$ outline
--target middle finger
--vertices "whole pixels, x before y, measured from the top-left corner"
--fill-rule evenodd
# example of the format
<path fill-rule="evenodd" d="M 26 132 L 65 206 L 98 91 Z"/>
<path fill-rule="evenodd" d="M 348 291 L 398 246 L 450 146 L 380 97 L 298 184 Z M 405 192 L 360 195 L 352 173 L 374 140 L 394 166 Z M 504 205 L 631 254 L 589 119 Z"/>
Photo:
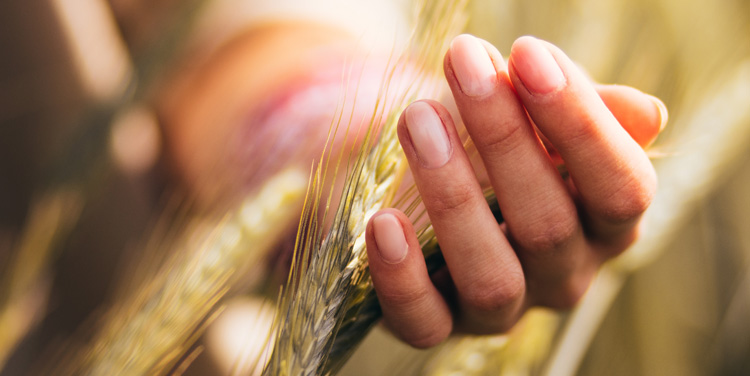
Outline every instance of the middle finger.
<path fill-rule="evenodd" d="M 534 303 L 563 308 L 571 306 L 588 286 L 588 279 L 579 277 L 587 275 L 588 259 L 585 242 L 576 207 L 567 187 L 543 146 L 517 97 L 509 78 L 502 56 L 488 43 L 469 35 L 461 35 L 454 39 L 445 61 L 445 73 L 466 128 L 481 156 L 493 187 L 511 239 L 524 266 L 530 297 Z"/>

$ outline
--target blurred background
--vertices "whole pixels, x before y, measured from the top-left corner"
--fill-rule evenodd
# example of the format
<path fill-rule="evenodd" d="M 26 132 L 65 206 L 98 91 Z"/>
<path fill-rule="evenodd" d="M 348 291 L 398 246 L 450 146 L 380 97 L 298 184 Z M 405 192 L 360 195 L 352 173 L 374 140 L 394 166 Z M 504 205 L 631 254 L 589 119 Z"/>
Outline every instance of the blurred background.
<path fill-rule="evenodd" d="M 394 1 L 375 6 L 338 1 L 288 2 L 271 11 L 259 0 L 41 0 L 4 2 L 0 7 L 0 371 L 3 376 L 33 373 L 65 347 L 73 347 L 91 337 L 97 318 L 119 297 L 118 290 L 138 260 L 166 258 L 170 247 L 144 246 L 149 240 L 170 233 L 158 229 L 214 208 L 231 207 L 232 199 L 217 204 L 216 194 L 194 182 L 205 178 L 183 154 L 212 155 L 217 147 L 191 143 L 220 134 L 228 107 L 206 107 L 204 132 L 182 137 L 192 132 L 178 120 L 188 117 L 193 92 L 212 87 L 212 80 L 254 86 L 256 81 L 236 79 L 247 64 L 243 45 L 257 46 L 246 30 L 252 26 L 312 22 L 353 33 L 362 42 L 392 47 L 411 16 L 409 1 Z M 556 43 L 600 82 L 626 84 L 662 98 L 671 113 L 668 127 L 651 150 L 660 178 L 660 191 L 647 219 L 642 239 L 625 255 L 606 266 L 584 302 L 573 312 L 531 318 L 507 338 L 494 338 L 491 346 L 479 339 L 456 339 L 437 350 L 417 351 L 402 345 L 378 328 L 341 373 L 346 375 L 413 374 L 745 375 L 750 373 L 750 156 L 750 0 L 718 0 L 709 4 L 692 0 L 569 0 L 553 2 L 538 0 L 476 0 L 469 3 L 467 31 L 492 42 L 506 55 L 517 36 L 530 34 Z M 334 44 L 335 32 L 302 30 L 281 41 Z M 185 374 L 219 374 L 222 360 L 201 354 Z M 221 102 L 233 102 L 246 91 L 225 88 L 205 91 Z M 370 41 L 356 28 L 368 28 L 379 36 Z M 187 201 L 189 209 L 173 209 Z"/>

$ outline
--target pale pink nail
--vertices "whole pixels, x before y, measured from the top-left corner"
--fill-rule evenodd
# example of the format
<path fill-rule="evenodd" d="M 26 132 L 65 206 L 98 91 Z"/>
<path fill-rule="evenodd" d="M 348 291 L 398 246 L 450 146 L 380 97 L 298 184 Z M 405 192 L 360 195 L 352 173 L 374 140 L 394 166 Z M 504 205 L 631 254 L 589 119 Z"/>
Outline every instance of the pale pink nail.
<path fill-rule="evenodd" d="M 472 97 L 480 97 L 489 95 L 494 91 L 497 85 L 497 73 L 493 64 L 485 48 L 477 38 L 467 34 L 462 34 L 453 39 L 450 48 L 450 60 L 455 74 L 462 92 L 466 95 Z"/>
<path fill-rule="evenodd" d="M 406 126 L 413 145 L 422 164 L 428 168 L 435 168 L 443 166 L 449 160 L 451 151 L 450 144 L 445 128 L 440 118 L 433 107 L 428 103 L 419 101 L 412 104 L 405 110 L 406 122 Z"/>
<path fill-rule="evenodd" d="M 395 264 L 400 262 L 407 256 L 408 246 L 401 224 L 393 214 L 384 213 L 373 218 L 373 231 L 378 251 L 384 262 L 391 264 Z"/>
<path fill-rule="evenodd" d="M 519 77 L 525 86 L 530 92 L 540 94 L 545 94 L 553 92 L 565 84 L 565 78 L 560 67 L 555 59 L 546 46 L 538 39 L 531 37 L 522 37 L 516 44 L 523 43 L 524 48 L 513 56 L 513 64 Z"/>

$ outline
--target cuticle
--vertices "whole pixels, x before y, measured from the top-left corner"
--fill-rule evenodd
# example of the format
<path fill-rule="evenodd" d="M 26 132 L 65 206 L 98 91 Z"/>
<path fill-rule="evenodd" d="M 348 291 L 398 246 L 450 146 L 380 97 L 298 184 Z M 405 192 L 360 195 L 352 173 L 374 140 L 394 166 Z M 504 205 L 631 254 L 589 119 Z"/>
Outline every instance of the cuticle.
<path fill-rule="evenodd" d="M 433 110 L 437 115 L 440 120 L 444 132 L 448 143 L 448 157 L 445 162 L 441 166 L 432 167 L 432 169 L 439 168 L 444 166 L 451 161 L 454 148 L 453 147 L 453 143 L 451 139 L 451 136 L 446 125 L 446 121 L 441 113 L 433 104 L 429 102 L 424 102 L 431 106 Z M 423 165 L 424 167 L 424 162 Z"/>

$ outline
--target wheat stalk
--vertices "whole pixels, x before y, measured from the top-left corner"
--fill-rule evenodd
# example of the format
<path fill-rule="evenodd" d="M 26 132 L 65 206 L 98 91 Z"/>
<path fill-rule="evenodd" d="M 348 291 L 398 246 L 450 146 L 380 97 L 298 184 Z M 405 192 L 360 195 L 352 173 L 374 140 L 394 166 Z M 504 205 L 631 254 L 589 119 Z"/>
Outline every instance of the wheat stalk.
<path fill-rule="evenodd" d="M 86 375 L 151 375 L 169 372 L 195 341 L 216 308 L 218 303 L 241 274 L 278 241 L 290 220 L 296 216 L 307 181 L 301 171 L 290 169 L 278 174 L 265 183 L 260 192 L 245 200 L 238 209 L 218 221 L 202 222 L 188 229 L 176 248 L 174 255 L 147 284 L 139 288 L 106 315 L 101 329 L 89 345 L 61 369 L 56 369 L 55 374 Z"/>
<path fill-rule="evenodd" d="M 420 375 L 443 376 L 460 374 L 473 375 L 532 375 L 541 368 L 553 342 L 555 331 L 561 319 L 557 313 L 547 310 L 535 309 L 527 312 L 508 334 L 453 338 L 436 352 L 424 366 Z"/>
<path fill-rule="evenodd" d="M 52 254 L 62 240 L 77 221 L 83 203 L 81 198 L 74 189 L 59 188 L 40 197 L 33 205 L 28 220 L 14 253 L 14 256 L 2 271 L 0 278 L 0 370 L 2 369 L 8 356 L 22 338 L 42 316 L 48 293 L 48 270 L 53 258 Z"/>

